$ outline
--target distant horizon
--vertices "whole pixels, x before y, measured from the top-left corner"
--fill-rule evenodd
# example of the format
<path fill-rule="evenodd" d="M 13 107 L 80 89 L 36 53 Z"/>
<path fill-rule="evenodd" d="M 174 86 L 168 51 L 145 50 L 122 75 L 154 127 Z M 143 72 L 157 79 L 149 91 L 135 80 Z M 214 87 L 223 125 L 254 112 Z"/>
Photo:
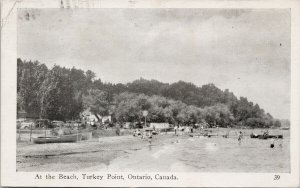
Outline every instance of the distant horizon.
<path fill-rule="evenodd" d="M 37 59 L 51 68 L 54 64 L 67 67 L 74 67 L 85 70 L 92 70 L 103 82 L 118 83 L 128 83 L 141 77 L 171 83 L 181 80 L 193 83 L 198 86 L 207 83 L 213 83 L 222 90 L 229 88 L 237 97 L 246 96 L 275 117 L 281 119 L 290 119 L 290 92 L 291 88 L 290 65 L 291 60 L 290 53 L 290 9 L 93 9 L 89 10 L 77 9 L 18 9 L 17 49 L 18 57 L 25 59 Z"/>

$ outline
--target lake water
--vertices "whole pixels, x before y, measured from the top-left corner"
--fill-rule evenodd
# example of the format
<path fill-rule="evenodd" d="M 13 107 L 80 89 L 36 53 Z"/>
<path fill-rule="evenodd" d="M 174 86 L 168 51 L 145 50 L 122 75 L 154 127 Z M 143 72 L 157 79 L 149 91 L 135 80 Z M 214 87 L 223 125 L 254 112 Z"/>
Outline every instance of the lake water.
<path fill-rule="evenodd" d="M 140 150 L 132 151 L 125 155 L 112 160 L 109 165 L 102 165 L 96 166 L 88 170 L 99 171 L 134 171 L 187 172 L 272 172 L 290 172 L 290 160 L 289 133 L 283 131 L 284 137 L 285 138 L 276 140 L 274 148 L 270 148 L 271 140 L 252 139 L 248 136 L 245 137 L 240 145 L 239 144 L 236 137 L 226 138 L 220 137 L 213 137 L 209 138 L 205 137 L 184 137 L 180 136 L 167 143 L 161 143 L 154 138 L 152 144 Z"/>

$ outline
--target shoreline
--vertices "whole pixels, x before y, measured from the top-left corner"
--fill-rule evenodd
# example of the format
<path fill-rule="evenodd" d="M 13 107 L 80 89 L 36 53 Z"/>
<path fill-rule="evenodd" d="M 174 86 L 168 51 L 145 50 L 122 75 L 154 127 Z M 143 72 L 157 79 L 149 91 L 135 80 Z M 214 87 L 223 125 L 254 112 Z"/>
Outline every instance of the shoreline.
<path fill-rule="evenodd" d="M 183 166 L 173 154 L 165 153 L 164 148 L 170 147 L 174 149 L 168 152 L 183 153 L 194 151 L 191 155 L 196 157 L 198 155 L 210 157 L 214 158 L 218 149 L 224 157 L 230 156 L 232 151 L 234 151 L 243 158 L 249 155 L 246 153 L 240 153 L 242 148 L 244 152 L 256 152 L 252 150 L 252 144 L 256 144 L 260 151 L 269 150 L 269 152 L 275 152 L 276 149 L 280 152 L 279 147 L 272 151 L 269 149 L 270 141 L 266 140 L 251 139 L 247 135 L 244 142 L 241 147 L 237 144 L 237 139 L 235 136 L 228 138 L 222 138 L 222 131 L 220 131 L 218 137 L 206 138 L 202 137 L 198 138 L 189 136 L 189 134 L 185 134 L 177 136 L 173 133 L 167 134 L 162 133 L 153 137 L 151 146 L 147 139 L 143 139 L 129 135 L 94 138 L 91 140 L 82 141 L 74 143 L 56 143 L 46 144 L 18 143 L 16 160 L 17 171 L 26 171 L 30 172 L 35 171 L 74 171 L 102 169 L 107 169 L 111 166 L 115 166 L 115 164 L 123 164 L 122 159 L 127 164 L 141 160 L 140 163 L 151 163 L 146 159 L 158 150 L 163 150 L 159 153 L 159 157 L 155 156 L 149 159 L 156 163 L 162 158 L 169 156 L 167 164 L 171 161 L 177 160 L 176 162 L 179 166 Z M 271 130 L 270 133 L 280 133 L 284 134 L 284 139 L 279 142 L 285 141 L 284 150 L 281 150 L 284 160 L 289 154 L 289 131 L 281 130 Z M 249 129 L 244 131 L 248 134 L 252 132 L 257 132 L 262 129 L 256 130 Z M 154 164 L 158 169 L 166 164 Z M 201 159 L 191 158 L 191 162 L 195 160 L 201 163 Z M 218 166 L 208 170 L 218 170 Z M 185 154 L 176 157 L 186 158 Z M 199 169 L 196 168 L 188 171 L 198 171 Z M 225 129 L 233 132 L 237 129 Z M 217 147 L 213 147 L 213 143 L 217 143 Z M 138 166 L 141 164 L 138 163 L 131 166 Z M 148 164 L 144 164 L 146 170 Z M 184 147 L 180 145 L 187 143 Z M 135 158 L 137 154 L 140 158 Z M 218 164 L 222 167 L 224 164 Z M 125 160 L 129 158 L 131 160 Z M 230 160 L 231 158 L 226 159 Z"/>
<path fill-rule="evenodd" d="M 97 139 L 93 139 L 88 141 L 84 141 L 73 143 L 63 143 L 41 144 L 17 144 L 17 171 L 43 171 L 46 169 L 52 171 L 57 171 L 55 164 L 51 170 L 51 166 L 58 158 L 60 162 L 65 158 L 70 158 L 70 161 L 67 161 L 67 163 L 77 163 L 78 168 L 69 167 L 71 171 L 78 169 L 86 168 L 85 165 L 92 166 L 102 164 L 107 164 L 114 159 L 123 155 L 137 151 L 149 146 L 149 143 L 147 139 L 141 139 L 140 137 L 126 136 L 114 136 L 110 137 L 104 137 Z M 153 139 L 155 144 L 159 144 L 163 145 L 177 138 L 173 135 L 158 135 Z M 81 160 L 80 157 L 86 158 L 86 161 Z M 46 164 L 47 167 L 43 168 L 39 167 Z M 44 162 L 47 160 L 48 165 Z M 68 167 L 64 169 L 68 171 Z M 94 161 L 90 162 L 87 161 Z"/>

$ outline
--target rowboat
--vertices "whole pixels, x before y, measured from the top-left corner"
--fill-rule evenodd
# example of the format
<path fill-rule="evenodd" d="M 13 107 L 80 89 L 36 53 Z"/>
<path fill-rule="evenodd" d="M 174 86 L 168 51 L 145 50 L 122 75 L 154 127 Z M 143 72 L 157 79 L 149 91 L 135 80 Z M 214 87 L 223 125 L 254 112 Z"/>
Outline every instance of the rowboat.
<path fill-rule="evenodd" d="M 283 137 L 283 135 L 258 135 L 258 138 L 261 139 L 270 139 L 268 138 L 282 139 Z"/>
<path fill-rule="evenodd" d="M 291 128 L 287 127 L 283 127 L 279 129 L 283 130 L 289 130 Z"/>
<path fill-rule="evenodd" d="M 268 139 L 270 137 L 267 135 L 258 135 L 258 137 L 256 138 L 261 139 Z"/>
<path fill-rule="evenodd" d="M 263 135 L 253 134 L 254 133 L 250 134 L 250 138 L 255 138 L 264 139 L 275 138 L 282 139 L 283 137 L 283 135 Z"/>
<path fill-rule="evenodd" d="M 278 138 L 282 139 L 283 137 L 283 135 L 268 135 L 268 138 Z"/>
<path fill-rule="evenodd" d="M 59 143 L 72 142 L 76 142 L 77 140 L 81 140 L 82 135 L 80 134 L 73 134 L 71 135 L 54 136 L 46 137 L 41 137 L 33 138 L 33 142 L 37 144 L 52 143 Z"/>

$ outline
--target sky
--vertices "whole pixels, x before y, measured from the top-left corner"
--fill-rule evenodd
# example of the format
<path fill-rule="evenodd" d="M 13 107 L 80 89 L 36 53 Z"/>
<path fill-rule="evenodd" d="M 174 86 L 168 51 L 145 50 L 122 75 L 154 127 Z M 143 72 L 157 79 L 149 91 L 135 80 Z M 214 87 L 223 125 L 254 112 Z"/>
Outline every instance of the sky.
<path fill-rule="evenodd" d="M 290 119 L 290 24 L 290 9 L 18 9 L 18 26 L 17 47 L 18 57 L 25 60 L 37 60 L 51 68 L 54 64 L 70 68 L 74 67 L 86 70 L 92 70 L 103 82 L 120 83 L 127 83 L 140 78 L 155 79 L 163 82 L 172 83 L 181 80 L 193 83 L 198 86 L 211 83 L 222 89 L 228 89 L 238 96 L 243 96 L 257 104 L 276 118 L 285 119 Z"/>

